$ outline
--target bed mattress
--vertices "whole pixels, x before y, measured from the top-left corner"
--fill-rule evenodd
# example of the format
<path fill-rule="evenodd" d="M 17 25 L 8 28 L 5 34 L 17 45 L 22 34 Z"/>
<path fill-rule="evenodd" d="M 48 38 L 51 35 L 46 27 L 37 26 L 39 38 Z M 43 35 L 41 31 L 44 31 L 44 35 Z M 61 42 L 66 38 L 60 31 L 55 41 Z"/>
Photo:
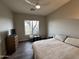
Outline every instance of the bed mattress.
<path fill-rule="evenodd" d="M 79 59 L 79 48 L 75 47 L 60 41 L 56 40 L 53 38 L 54 39 L 49 39 L 35 42 L 34 41 L 33 46 L 34 58 L 37 59 Z"/>

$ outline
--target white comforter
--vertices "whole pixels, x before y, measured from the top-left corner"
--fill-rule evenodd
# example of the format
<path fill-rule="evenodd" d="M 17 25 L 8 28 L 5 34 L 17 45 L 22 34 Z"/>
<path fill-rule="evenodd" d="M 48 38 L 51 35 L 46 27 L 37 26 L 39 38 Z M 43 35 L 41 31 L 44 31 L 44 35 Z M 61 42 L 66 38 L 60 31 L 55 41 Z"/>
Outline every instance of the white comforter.
<path fill-rule="evenodd" d="M 79 59 L 79 48 L 75 47 L 60 41 L 54 39 L 54 38 L 52 39 L 45 40 L 34 42 L 33 44 L 34 58 L 37 59 Z"/>

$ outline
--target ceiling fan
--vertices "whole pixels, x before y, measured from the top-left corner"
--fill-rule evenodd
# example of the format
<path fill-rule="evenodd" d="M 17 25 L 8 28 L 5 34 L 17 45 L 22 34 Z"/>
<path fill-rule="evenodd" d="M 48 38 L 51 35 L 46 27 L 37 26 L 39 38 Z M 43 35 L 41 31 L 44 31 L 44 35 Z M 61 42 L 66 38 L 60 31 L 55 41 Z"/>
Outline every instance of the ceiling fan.
<path fill-rule="evenodd" d="M 39 0 L 38 0 L 34 3 L 28 0 L 26 0 L 24 1 L 31 5 L 35 7 L 36 8 L 32 8 L 29 10 L 34 11 L 40 9 L 41 7 L 39 3 Z"/>

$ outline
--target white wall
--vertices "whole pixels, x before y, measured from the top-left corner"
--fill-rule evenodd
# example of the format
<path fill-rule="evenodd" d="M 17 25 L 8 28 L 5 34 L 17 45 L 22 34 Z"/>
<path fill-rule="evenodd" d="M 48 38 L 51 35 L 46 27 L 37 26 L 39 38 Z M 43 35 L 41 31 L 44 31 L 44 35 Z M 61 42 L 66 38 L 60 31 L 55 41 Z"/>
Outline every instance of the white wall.
<path fill-rule="evenodd" d="M 48 27 L 48 33 L 49 35 L 58 34 L 65 34 L 71 36 L 79 37 L 79 0 L 70 0 L 72 1 L 62 7 L 58 9 L 58 10 L 53 13 L 52 13 L 47 17 Z"/>
<path fill-rule="evenodd" d="M 5 55 L 6 51 L 5 53 L 5 38 L 7 34 L 7 31 L 13 28 L 13 17 L 11 12 L 0 0 L 0 55 Z"/>
<path fill-rule="evenodd" d="M 45 17 L 41 16 L 31 15 L 25 14 L 15 13 L 14 16 L 15 14 L 14 19 L 15 28 L 17 32 L 17 33 L 19 36 L 19 40 L 21 41 L 28 40 L 28 37 L 27 39 L 28 36 L 25 36 L 24 21 L 25 20 L 39 20 L 40 21 L 40 25 L 39 32 L 40 30 L 40 35 L 46 35 L 46 21 Z"/>

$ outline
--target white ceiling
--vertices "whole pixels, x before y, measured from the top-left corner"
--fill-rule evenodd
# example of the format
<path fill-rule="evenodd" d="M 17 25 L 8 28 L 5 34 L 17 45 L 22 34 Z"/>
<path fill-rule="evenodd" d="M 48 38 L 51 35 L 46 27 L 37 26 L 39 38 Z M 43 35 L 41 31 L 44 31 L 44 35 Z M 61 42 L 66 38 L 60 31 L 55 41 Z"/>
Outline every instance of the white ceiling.
<path fill-rule="evenodd" d="M 30 9 L 34 6 L 32 6 L 25 2 L 25 0 L 1 0 L 13 11 L 19 13 L 25 13 L 30 14 L 41 15 L 45 15 L 43 16 L 50 14 L 50 13 L 55 11 L 55 10 L 59 8 L 70 1 L 71 0 L 39 0 L 40 6 L 41 4 L 41 9 L 33 11 L 30 11 Z M 35 0 L 31 0 L 29 1 L 33 1 Z"/>

